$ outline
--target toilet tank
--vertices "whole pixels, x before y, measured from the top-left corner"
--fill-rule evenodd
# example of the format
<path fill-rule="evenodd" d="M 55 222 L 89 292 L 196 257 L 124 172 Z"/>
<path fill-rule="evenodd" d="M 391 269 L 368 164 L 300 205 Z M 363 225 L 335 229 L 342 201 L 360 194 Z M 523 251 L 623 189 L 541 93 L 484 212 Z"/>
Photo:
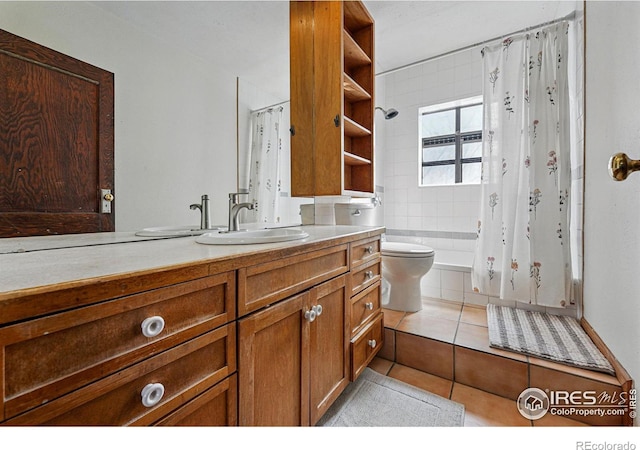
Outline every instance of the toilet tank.
<path fill-rule="evenodd" d="M 334 204 L 335 216 L 335 221 L 336 225 L 348 225 L 371 226 L 382 226 L 383 222 L 381 215 L 382 215 L 382 209 L 377 201 L 371 201 L 373 202 L 360 203 L 356 202 L 348 203 L 338 203 Z"/>

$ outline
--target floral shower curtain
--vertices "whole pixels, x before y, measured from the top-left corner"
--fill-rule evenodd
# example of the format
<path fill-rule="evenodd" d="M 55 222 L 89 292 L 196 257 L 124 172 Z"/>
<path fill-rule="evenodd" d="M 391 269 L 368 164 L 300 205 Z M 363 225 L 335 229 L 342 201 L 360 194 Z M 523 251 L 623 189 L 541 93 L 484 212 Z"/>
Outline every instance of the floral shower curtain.
<path fill-rule="evenodd" d="M 281 126 L 283 119 L 283 107 L 279 106 L 251 113 L 251 161 L 249 177 L 249 202 L 254 205 L 254 209 L 247 212 L 247 222 L 278 223 L 281 218 L 277 216 L 279 203 L 281 186 L 280 163 L 282 148 Z"/>
<path fill-rule="evenodd" d="M 571 182 L 568 74 L 568 22 L 564 21 L 526 34 L 511 37 L 495 45 L 483 48 L 484 92 L 484 124 L 480 221 L 478 225 L 478 237 L 472 276 L 475 291 L 502 299 L 554 307 L 569 306 L 571 291 L 571 268 L 569 238 L 569 199 Z"/>

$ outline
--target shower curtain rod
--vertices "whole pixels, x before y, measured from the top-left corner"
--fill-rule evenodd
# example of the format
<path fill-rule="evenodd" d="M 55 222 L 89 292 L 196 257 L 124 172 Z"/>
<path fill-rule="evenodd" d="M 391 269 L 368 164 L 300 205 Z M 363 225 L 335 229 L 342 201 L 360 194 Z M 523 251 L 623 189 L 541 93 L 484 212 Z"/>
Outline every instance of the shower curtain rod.
<path fill-rule="evenodd" d="M 285 104 L 290 102 L 290 100 L 286 100 L 286 101 L 279 102 L 271 105 L 253 110 L 249 111 L 252 113 L 268 110 L 269 108 L 273 108 L 278 106 L 285 105 Z"/>
<path fill-rule="evenodd" d="M 397 71 L 411 67 L 454 54 L 478 47 L 483 46 L 495 41 L 503 40 L 505 37 L 523 33 L 542 27 L 567 20 L 572 20 L 576 18 L 578 12 L 574 11 L 563 17 L 559 18 L 522 29 L 480 42 L 447 52 L 399 67 L 375 74 L 376 76 L 389 74 Z"/>

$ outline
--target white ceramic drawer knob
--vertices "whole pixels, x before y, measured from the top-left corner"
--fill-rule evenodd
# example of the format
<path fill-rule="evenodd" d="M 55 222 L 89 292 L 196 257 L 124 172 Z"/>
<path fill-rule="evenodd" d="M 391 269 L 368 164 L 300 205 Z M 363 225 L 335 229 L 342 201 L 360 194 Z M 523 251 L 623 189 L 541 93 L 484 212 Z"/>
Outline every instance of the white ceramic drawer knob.
<path fill-rule="evenodd" d="M 373 271 L 369 270 L 365 272 L 365 277 L 367 280 L 371 280 L 374 276 L 374 275 Z"/>
<path fill-rule="evenodd" d="M 142 332 L 144 336 L 149 338 L 158 336 L 163 330 L 165 325 L 164 319 L 160 316 L 154 316 L 145 319 L 141 324 Z"/>
<path fill-rule="evenodd" d="M 307 321 L 312 322 L 316 319 L 317 314 L 315 308 L 305 312 L 305 316 L 304 316 Z"/>
<path fill-rule="evenodd" d="M 160 402 L 164 394 L 165 390 L 164 386 L 160 383 L 150 383 L 143 388 L 141 392 L 142 402 L 143 405 L 148 408 L 154 406 Z"/>
<path fill-rule="evenodd" d="M 377 344 L 376 340 L 372 339 L 368 341 L 368 344 L 371 348 L 375 348 Z"/>

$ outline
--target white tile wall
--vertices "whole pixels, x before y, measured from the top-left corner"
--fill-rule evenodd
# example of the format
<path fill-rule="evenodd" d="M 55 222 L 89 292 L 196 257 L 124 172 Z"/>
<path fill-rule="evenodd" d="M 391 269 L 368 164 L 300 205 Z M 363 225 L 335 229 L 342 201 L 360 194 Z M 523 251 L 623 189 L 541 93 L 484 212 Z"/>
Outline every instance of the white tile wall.
<path fill-rule="evenodd" d="M 418 111 L 420 107 L 456 100 L 481 94 L 482 62 L 479 49 L 471 49 L 377 77 L 376 82 L 385 96 L 377 96 L 384 103 L 379 106 L 397 109 L 400 113 L 395 119 L 377 123 L 384 128 L 384 137 L 376 141 L 379 161 L 383 162 L 385 169 L 382 182 L 384 187 L 386 203 L 385 214 L 385 226 L 389 229 L 459 232 L 475 232 L 479 210 L 480 185 L 435 186 L 419 187 L 419 162 Z M 446 243 L 444 248 L 454 248 Z"/>

